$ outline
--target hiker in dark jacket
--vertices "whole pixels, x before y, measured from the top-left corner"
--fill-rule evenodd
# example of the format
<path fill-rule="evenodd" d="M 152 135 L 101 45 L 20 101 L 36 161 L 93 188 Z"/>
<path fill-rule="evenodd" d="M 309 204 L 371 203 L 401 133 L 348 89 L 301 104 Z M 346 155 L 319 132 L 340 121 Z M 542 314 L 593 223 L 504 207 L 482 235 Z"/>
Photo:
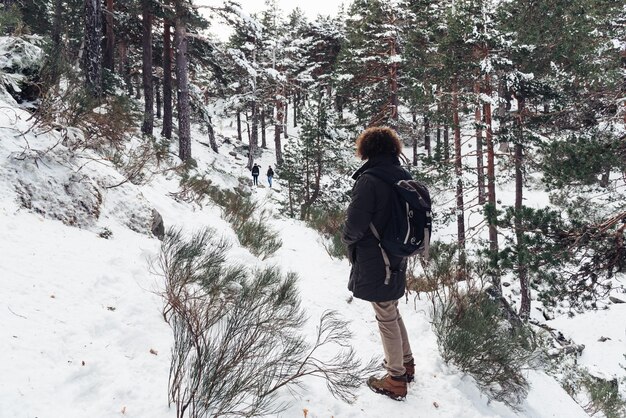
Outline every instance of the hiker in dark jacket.
<path fill-rule="evenodd" d="M 348 286 L 355 297 L 372 303 L 380 332 L 385 356 L 384 365 L 388 374 L 381 378 L 373 376 L 368 379 L 368 386 L 374 391 L 396 399 L 405 398 L 407 391 L 407 383 L 414 379 L 414 361 L 405 327 L 398 309 L 398 299 L 404 295 L 406 276 L 406 259 L 388 254 L 390 268 L 393 274 L 389 283 L 385 284 L 386 266 L 379 242 L 370 228 L 370 222 L 377 231 L 382 231 L 392 215 L 390 201 L 394 192 L 389 184 L 374 176 L 363 172 L 372 167 L 397 180 L 411 178 L 410 174 L 400 166 L 401 144 L 394 130 L 386 127 L 372 127 L 362 132 L 356 141 L 357 155 L 367 162 L 352 176 L 356 181 L 352 193 L 352 199 L 347 211 L 347 217 L 344 227 L 342 239 L 348 247 L 348 256 L 352 266 Z"/>
<path fill-rule="evenodd" d="M 260 166 L 259 166 L 255 163 L 253 166 L 251 171 L 253 179 L 253 184 L 258 186 L 258 178 L 260 171 Z"/>
<path fill-rule="evenodd" d="M 272 181 L 274 174 L 274 172 L 271 166 L 270 165 L 267 171 L 267 174 L 268 182 L 270 189 L 272 186 Z"/>

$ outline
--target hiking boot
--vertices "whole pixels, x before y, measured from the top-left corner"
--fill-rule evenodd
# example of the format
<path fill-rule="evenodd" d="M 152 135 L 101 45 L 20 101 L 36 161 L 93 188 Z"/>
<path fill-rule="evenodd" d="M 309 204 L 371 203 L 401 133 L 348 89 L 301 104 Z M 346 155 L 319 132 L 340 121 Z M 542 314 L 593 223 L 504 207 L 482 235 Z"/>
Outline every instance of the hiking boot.
<path fill-rule="evenodd" d="M 415 365 L 414 360 L 409 361 L 411 362 L 406 362 L 403 364 L 405 368 L 406 372 L 407 382 L 410 383 L 414 381 L 415 369 Z"/>
<path fill-rule="evenodd" d="M 403 365 L 405 368 L 405 370 L 407 378 L 407 382 L 410 383 L 414 381 L 415 369 L 415 365 L 414 360 L 412 360 L 408 362 L 404 362 Z M 383 360 L 382 365 L 382 367 L 386 369 L 387 368 L 386 364 L 386 360 Z"/>
<path fill-rule="evenodd" d="M 395 400 L 402 400 L 406 397 L 407 391 L 407 375 L 405 374 L 401 376 L 392 376 L 388 374 L 383 377 L 379 378 L 372 376 L 368 379 L 367 384 L 374 392 L 385 395 Z"/>

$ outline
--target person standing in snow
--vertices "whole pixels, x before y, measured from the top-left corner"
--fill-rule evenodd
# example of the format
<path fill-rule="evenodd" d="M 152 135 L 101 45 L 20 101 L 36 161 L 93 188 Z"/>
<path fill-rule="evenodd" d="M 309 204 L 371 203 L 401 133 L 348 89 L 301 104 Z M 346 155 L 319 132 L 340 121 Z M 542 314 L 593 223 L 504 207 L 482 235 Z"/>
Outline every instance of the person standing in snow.
<path fill-rule="evenodd" d="M 401 143 L 395 131 L 387 127 L 371 127 L 362 132 L 356 140 L 356 152 L 361 159 L 367 162 L 351 176 L 356 180 L 352 192 L 352 196 L 343 230 L 342 239 L 348 248 L 348 257 L 351 264 L 351 269 L 348 287 L 355 297 L 372 303 L 381 337 L 384 354 L 384 364 L 387 374 L 381 378 L 373 376 L 368 379 L 367 384 L 374 391 L 398 400 L 406 397 L 408 383 L 414 380 L 415 365 L 406 329 L 398 309 L 398 299 L 404 295 L 407 263 L 406 259 L 389 254 L 389 265 L 393 273 L 391 280 L 386 284 L 386 266 L 379 242 L 372 231 L 370 224 L 378 231 L 382 231 L 392 215 L 390 202 L 394 192 L 389 184 L 365 171 L 373 167 L 398 180 L 411 178 L 410 174 L 400 166 Z"/>
<path fill-rule="evenodd" d="M 271 166 L 270 165 L 267 171 L 267 174 L 268 182 L 270 189 L 272 186 L 272 180 L 274 175 L 274 171 L 273 171 Z"/>
<path fill-rule="evenodd" d="M 260 171 L 260 166 L 259 166 L 255 163 L 253 166 L 251 171 L 253 179 L 253 184 L 258 186 L 258 178 Z"/>

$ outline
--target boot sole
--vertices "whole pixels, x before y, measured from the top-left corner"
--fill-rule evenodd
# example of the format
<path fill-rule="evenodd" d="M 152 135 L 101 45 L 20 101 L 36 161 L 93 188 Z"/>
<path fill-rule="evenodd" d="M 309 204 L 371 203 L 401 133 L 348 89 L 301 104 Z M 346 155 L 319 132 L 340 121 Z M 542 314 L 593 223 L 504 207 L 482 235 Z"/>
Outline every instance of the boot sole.
<path fill-rule="evenodd" d="M 393 392 L 383 389 L 373 388 L 368 382 L 368 386 L 373 392 L 384 395 L 394 400 L 399 401 L 404 401 L 406 397 L 406 395 L 398 395 L 393 393 Z"/>

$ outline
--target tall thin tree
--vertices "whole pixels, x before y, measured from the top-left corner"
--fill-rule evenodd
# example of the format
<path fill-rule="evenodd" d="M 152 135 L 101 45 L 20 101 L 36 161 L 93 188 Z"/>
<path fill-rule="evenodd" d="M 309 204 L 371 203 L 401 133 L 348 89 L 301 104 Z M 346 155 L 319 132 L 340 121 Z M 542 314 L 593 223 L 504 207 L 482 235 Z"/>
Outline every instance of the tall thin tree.
<path fill-rule="evenodd" d="M 144 116 L 142 128 L 142 132 L 147 135 L 152 135 L 154 122 L 154 91 L 152 69 L 152 26 L 153 14 L 151 0 L 142 0 L 142 27 L 143 31 L 142 38 L 142 72 L 144 96 Z"/>
<path fill-rule="evenodd" d="M 177 110 L 178 108 L 178 118 L 179 156 L 183 161 L 191 160 L 190 107 L 188 69 L 188 60 L 187 55 L 188 41 L 186 31 L 186 21 L 185 17 L 187 12 L 185 8 L 182 0 L 176 0 L 175 7 L 176 14 L 175 21 L 176 70 L 178 91 Z"/>
<path fill-rule="evenodd" d="M 453 123 L 454 137 L 455 159 L 456 193 L 457 234 L 457 239 L 459 251 L 459 258 L 461 265 L 461 272 L 465 273 L 465 263 L 466 259 L 465 250 L 465 244 L 466 236 L 464 214 L 464 197 L 462 161 L 461 138 L 461 131 L 459 115 L 458 84 L 455 79 L 452 88 L 452 101 Z"/>
<path fill-rule="evenodd" d="M 114 74 L 115 68 L 114 57 L 115 47 L 114 16 L 114 0 L 106 0 L 105 23 L 105 45 L 103 65 L 105 69 Z"/>
<path fill-rule="evenodd" d="M 161 135 L 168 139 L 171 139 L 172 133 L 173 116 L 172 101 L 172 57 L 171 34 L 171 21 L 169 15 L 169 11 L 166 10 L 166 15 L 163 24 L 163 125 Z M 166 1 L 165 5 L 169 5 L 169 1 Z"/>
<path fill-rule="evenodd" d="M 84 46 L 83 65 L 87 90 L 95 97 L 100 97 L 102 94 L 102 68 L 101 37 L 102 21 L 101 2 L 98 0 L 85 0 L 84 5 L 84 19 L 85 31 Z"/>
<path fill-rule="evenodd" d="M 497 216 L 497 208 L 495 184 L 495 158 L 493 137 L 492 124 L 492 110 L 490 101 L 486 100 L 483 105 L 483 110 L 485 122 L 485 127 L 487 154 L 487 180 L 488 204 L 491 212 L 488 215 L 489 245 L 492 261 L 492 281 L 497 290 L 501 292 L 501 286 L 498 268 L 498 237 L 496 220 Z M 491 78 L 488 73 L 485 77 L 484 93 L 491 98 Z"/>

